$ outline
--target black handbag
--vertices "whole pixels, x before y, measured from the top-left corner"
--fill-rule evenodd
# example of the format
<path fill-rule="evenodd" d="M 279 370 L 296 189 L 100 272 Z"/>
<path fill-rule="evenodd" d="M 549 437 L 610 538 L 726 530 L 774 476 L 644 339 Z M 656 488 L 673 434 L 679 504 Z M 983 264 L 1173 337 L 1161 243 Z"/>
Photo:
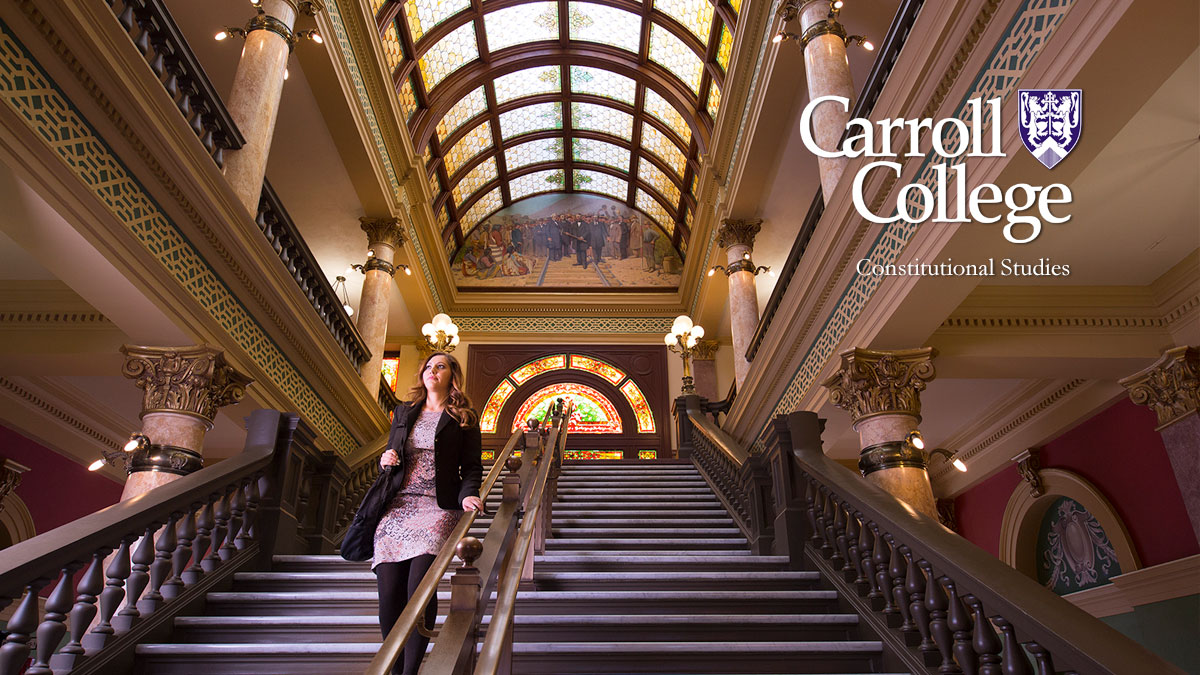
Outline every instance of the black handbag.
<path fill-rule="evenodd" d="M 365 495 L 340 545 L 339 552 L 345 560 L 355 562 L 365 561 L 373 557 L 373 542 L 376 529 L 387 508 L 402 486 L 404 472 L 395 470 L 391 467 L 386 467 L 378 476 Z"/>

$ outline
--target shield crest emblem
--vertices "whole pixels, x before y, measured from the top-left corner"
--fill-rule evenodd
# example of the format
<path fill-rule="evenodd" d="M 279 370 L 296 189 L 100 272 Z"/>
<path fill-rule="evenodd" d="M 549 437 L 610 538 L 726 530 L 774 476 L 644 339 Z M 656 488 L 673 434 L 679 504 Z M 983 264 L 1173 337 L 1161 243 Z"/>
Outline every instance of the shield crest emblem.
<path fill-rule="evenodd" d="M 1077 144 L 1081 129 L 1082 91 L 1077 89 L 1051 89 L 1047 90 L 1019 90 L 1019 126 L 1021 138 L 1026 148 L 1045 166 L 1051 169 L 1061 161 Z"/>

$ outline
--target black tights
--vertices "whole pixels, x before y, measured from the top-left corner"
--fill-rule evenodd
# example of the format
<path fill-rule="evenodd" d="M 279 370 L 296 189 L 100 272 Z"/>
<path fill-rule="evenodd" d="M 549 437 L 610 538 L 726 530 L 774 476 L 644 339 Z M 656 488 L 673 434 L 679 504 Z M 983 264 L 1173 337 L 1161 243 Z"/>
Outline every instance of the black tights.
<path fill-rule="evenodd" d="M 435 555 L 425 554 L 411 559 L 393 563 L 380 563 L 375 568 L 379 598 L 379 618 L 382 637 L 386 638 L 434 560 Z M 400 662 L 392 672 L 407 675 L 417 675 L 429 641 L 414 629 L 404 648 L 403 669 L 399 670 Z M 424 614 L 424 626 L 432 631 L 436 619 L 437 601 L 435 596 L 426 606 Z"/>

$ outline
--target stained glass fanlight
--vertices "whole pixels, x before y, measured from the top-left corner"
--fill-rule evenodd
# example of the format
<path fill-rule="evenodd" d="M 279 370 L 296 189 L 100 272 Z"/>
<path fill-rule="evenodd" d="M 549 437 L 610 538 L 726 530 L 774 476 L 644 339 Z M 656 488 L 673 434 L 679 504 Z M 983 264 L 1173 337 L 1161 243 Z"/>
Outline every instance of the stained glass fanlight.
<path fill-rule="evenodd" d="M 524 421 L 532 417 L 542 419 L 547 409 L 559 398 L 575 403 L 575 410 L 568 422 L 568 432 L 579 434 L 617 434 L 624 433 L 620 417 L 611 401 L 598 390 L 583 384 L 568 382 L 550 385 L 539 390 L 525 400 L 519 408 L 514 418 L 513 431 Z"/>
<path fill-rule="evenodd" d="M 512 200 L 549 190 L 579 190 L 606 195 L 651 214 L 668 232 L 675 226 L 671 212 L 692 218 L 679 188 L 708 146 L 731 60 L 740 0 L 722 6 L 721 0 L 535 0 L 524 2 L 449 0 L 367 0 L 378 30 L 381 66 L 395 81 L 398 110 L 429 169 L 443 167 L 426 173 L 433 196 L 440 199 L 435 219 L 458 217 L 443 228 L 443 241 L 464 242 L 463 232 Z"/>

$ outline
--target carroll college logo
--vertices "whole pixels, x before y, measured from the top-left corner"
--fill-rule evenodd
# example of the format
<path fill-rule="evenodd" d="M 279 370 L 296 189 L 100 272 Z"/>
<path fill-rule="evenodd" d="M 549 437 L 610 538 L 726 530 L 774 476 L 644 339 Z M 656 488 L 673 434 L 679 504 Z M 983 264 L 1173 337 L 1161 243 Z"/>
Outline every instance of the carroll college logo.
<path fill-rule="evenodd" d="M 1081 129 L 1081 107 L 1082 91 L 1075 89 L 1054 89 L 1050 90 L 1019 90 L 1019 125 L 1021 138 L 1024 144 L 1035 157 L 1048 168 L 1052 168 L 1064 158 L 1076 145 Z"/>

